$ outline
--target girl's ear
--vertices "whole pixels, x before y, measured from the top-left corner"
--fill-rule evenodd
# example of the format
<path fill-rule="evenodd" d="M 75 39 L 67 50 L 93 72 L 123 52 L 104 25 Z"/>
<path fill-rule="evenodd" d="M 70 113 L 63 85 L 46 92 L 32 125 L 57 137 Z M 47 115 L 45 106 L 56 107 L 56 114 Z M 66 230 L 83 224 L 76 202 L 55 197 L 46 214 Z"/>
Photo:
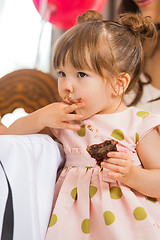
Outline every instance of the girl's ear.
<path fill-rule="evenodd" d="M 123 95 L 125 92 L 130 82 L 130 75 L 127 73 L 120 73 L 118 79 L 116 81 L 115 92 L 116 90 L 117 95 Z"/>

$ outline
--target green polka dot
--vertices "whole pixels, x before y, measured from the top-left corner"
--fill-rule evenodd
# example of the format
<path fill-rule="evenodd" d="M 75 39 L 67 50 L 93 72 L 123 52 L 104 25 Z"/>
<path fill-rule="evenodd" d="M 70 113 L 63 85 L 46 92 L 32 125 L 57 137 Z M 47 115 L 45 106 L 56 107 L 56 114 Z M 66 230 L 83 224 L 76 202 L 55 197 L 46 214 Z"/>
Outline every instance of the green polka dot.
<path fill-rule="evenodd" d="M 114 186 L 110 188 L 110 195 L 112 199 L 120 199 L 122 196 L 123 195 L 121 189 L 119 187 L 115 186 Z"/>
<path fill-rule="evenodd" d="M 92 169 L 92 167 L 90 166 L 86 166 L 86 170 L 89 171 L 87 170 Z"/>
<path fill-rule="evenodd" d="M 89 188 L 89 195 L 91 199 L 94 195 L 95 195 L 97 191 L 97 187 L 93 186 L 90 185 Z"/>
<path fill-rule="evenodd" d="M 71 195 L 74 200 L 77 200 L 77 187 L 73 189 L 72 188 Z"/>
<path fill-rule="evenodd" d="M 116 129 L 112 132 L 111 136 L 118 140 L 122 141 L 123 139 L 124 141 L 124 134 L 120 129 Z"/>
<path fill-rule="evenodd" d="M 135 142 L 136 144 L 139 140 L 139 134 L 137 132 L 135 138 Z"/>
<path fill-rule="evenodd" d="M 52 228 L 53 224 L 54 226 L 57 221 L 57 216 L 54 214 L 52 214 L 51 219 L 49 225 L 50 228 L 51 226 Z"/>
<path fill-rule="evenodd" d="M 152 202 L 155 203 L 157 202 L 157 199 L 156 198 L 147 196 L 147 199 Z"/>
<path fill-rule="evenodd" d="M 87 126 L 83 125 L 79 128 L 81 129 L 77 131 L 78 135 L 81 137 L 85 136 L 86 132 L 86 127 Z"/>
<path fill-rule="evenodd" d="M 81 225 L 82 232 L 86 234 L 90 233 L 90 220 L 88 219 L 84 219 Z"/>
<path fill-rule="evenodd" d="M 142 117 L 140 118 L 144 118 L 149 115 L 150 115 L 150 113 L 145 111 L 139 111 L 138 113 L 137 111 L 137 116 Z"/>
<path fill-rule="evenodd" d="M 133 213 L 136 220 L 142 221 L 143 220 L 147 217 L 147 214 L 144 208 L 142 207 L 137 207 L 134 211 Z"/>
<path fill-rule="evenodd" d="M 106 211 L 105 213 L 104 211 L 103 218 L 104 216 L 105 225 L 110 225 L 115 221 L 115 217 L 113 213 L 110 211 Z"/>

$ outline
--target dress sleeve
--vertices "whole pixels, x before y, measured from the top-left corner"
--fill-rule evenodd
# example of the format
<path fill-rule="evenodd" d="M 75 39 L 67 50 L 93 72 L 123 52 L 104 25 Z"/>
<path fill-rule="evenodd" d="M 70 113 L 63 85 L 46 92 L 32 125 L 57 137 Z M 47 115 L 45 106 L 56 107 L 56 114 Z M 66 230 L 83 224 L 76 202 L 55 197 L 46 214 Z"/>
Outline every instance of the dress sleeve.
<path fill-rule="evenodd" d="M 137 134 L 138 141 L 139 141 L 144 137 L 151 131 L 155 128 L 157 127 L 159 133 L 160 135 L 160 114 L 152 114 L 150 113 L 149 115 L 143 118 L 139 126 L 138 130 L 136 134 Z"/>

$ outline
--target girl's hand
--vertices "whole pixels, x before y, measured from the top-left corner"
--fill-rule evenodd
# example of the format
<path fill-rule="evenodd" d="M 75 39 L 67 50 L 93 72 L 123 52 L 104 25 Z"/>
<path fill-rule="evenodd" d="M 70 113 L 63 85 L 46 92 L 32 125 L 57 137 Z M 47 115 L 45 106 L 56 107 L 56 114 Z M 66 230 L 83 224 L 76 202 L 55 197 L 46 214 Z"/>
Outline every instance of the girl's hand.
<path fill-rule="evenodd" d="M 80 125 L 79 127 L 78 120 L 82 120 L 82 116 L 75 113 L 73 115 L 73 112 L 79 108 L 85 107 L 82 103 L 78 103 L 70 105 L 61 102 L 57 102 L 46 106 L 32 113 L 18 119 L 10 125 L 7 129 L 5 134 L 10 135 L 20 135 L 38 133 L 42 131 L 43 129 L 47 127 L 52 128 L 60 128 L 65 129 L 80 130 Z"/>
<path fill-rule="evenodd" d="M 69 105 L 66 104 L 61 102 L 57 102 L 49 105 L 39 110 L 41 120 L 43 127 L 58 128 L 76 130 L 80 130 L 80 126 L 78 123 L 78 121 L 82 119 L 83 116 L 75 113 L 75 110 L 85 107 L 84 106 L 82 103 L 80 103 Z"/>
<path fill-rule="evenodd" d="M 106 160 L 104 160 L 101 164 L 101 166 L 110 170 L 112 171 L 107 172 L 107 175 L 112 178 L 125 184 L 127 184 L 132 176 L 132 174 L 134 167 L 132 163 L 132 160 L 130 155 L 126 153 L 122 152 L 110 152 L 106 155 L 110 158 Z"/>

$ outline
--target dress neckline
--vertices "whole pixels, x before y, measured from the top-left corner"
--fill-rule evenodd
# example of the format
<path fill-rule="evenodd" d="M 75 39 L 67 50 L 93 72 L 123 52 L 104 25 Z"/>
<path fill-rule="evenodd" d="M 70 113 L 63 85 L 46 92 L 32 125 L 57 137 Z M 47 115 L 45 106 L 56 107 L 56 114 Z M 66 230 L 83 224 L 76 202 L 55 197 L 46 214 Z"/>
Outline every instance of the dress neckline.
<path fill-rule="evenodd" d="M 105 114 L 96 114 L 91 117 L 90 116 L 90 120 L 92 118 L 100 118 L 106 116 L 107 117 L 119 115 L 126 114 L 127 112 L 133 110 L 131 109 L 135 109 L 136 108 L 132 106 L 130 107 L 129 107 L 123 110 L 123 111 L 111 113 Z"/>

